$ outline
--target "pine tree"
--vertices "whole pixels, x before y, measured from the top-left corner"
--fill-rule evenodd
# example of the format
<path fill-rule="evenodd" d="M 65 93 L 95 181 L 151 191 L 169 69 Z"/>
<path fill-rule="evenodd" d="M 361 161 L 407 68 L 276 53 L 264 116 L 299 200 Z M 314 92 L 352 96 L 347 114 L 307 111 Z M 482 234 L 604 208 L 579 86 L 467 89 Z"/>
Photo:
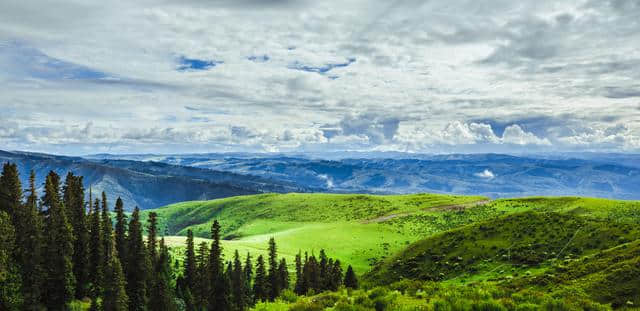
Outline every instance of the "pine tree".
<path fill-rule="evenodd" d="M 173 311 L 177 309 L 175 302 L 174 294 L 170 284 L 171 269 L 170 266 L 170 259 L 167 248 L 165 245 L 164 238 L 161 237 L 158 257 L 155 263 L 154 272 L 152 277 L 153 279 L 153 284 L 151 288 L 149 303 L 149 309 L 155 311 Z"/>
<path fill-rule="evenodd" d="M 244 269 L 243 271 L 244 277 L 244 288 L 245 302 L 247 305 L 251 305 L 253 301 L 253 291 L 252 284 L 253 272 L 251 259 L 251 255 L 247 252 Z"/>
<path fill-rule="evenodd" d="M 16 232 L 21 232 L 21 229 L 16 227 L 18 210 L 22 205 L 22 188 L 19 177 L 19 173 L 16 164 L 5 163 L 0 177 L 0 211 L 6 212 L 9 216 Z"/>
<path fill-rule="evenodd" d="M 148 235 L 147 236 L 147 248 L 151 261 L 154 266 L 158 256 L 157 251 L 157 238 L 158 234 L 157 227 L 157 213 L 153 212 L 150 212 L 149 215 L 147 230 Z"/>
<path fill-rule="evenodd" d="M 294 292 L 299 295 L 302 295 L 306 293 L 303 289 L 303 277 L 301 252 L 299 251 L 295 258 L 296 276 L 296 281 L 294 289 Z"/>
<path fill-rule="evenodd" d="M 225 285 L 224 270 L 222 255 L 222 249 L 220 243 L 220 225 L 216 219 L 212 225 L 211 234 L 213 241 L 210 251 L 209 264 L 209 272 L 211 288 L 210 287 L 209 304 L 208 310 L 229 310 L 229 289 Z"/>
<path fill-rule="evenodd" d="M 103 190 L 102 195 L 102 212 L 101 216 L 102 220 L 102 230 L 103 238 L 102 238 L 104 242 L 103 249 L 105 267 L 106 267 L 106 263 L 110 262 L 110 258 L 112 255 L 112 249 L 111 245 L 109 245 L 108 241 L 111 241 L 113 236 L 113 224 L 110 217 L 106 194 Z"/>
<path fill-rule="evenodd" d="M 75 281 L 73 273 L 72 259 L 73 253 L 73 239 L 72 229 L 67 219 L 67 215 L 64 204 L 61 201 L 59 196 L 60 192 L 59 186 L 60 182 L 60 178 L 55 172 L 51 171 L 46 179 L 45 188 L 45 194 L 43 198 L 43 204 L 47 209 L 49 215 L 46 224 L 47 233 L 45 238 L 46 242 L 45 257 L 47 261 L 47 276 L 44 288 L 45 290 L 44 302 L 49 310 L 60 310 L 64 309 L 67 303 L 73 298 Z"/>
<path fill-rule="evenodd" d="M 239 254 L 239 253 L 236 249 L 234 256 L 233 266 L 230 279 L 231 281 L 231 289 L 232 291 L 231 295 L 233 303 L 233 310 L 243 311 L 246 306 L 245 283 L 243 269 Z"/>
<path fill-rule="evenodd" d="M 20 279 L 19 268 L 13 259 L 13 249 L 15 245 L 15 228 L 13 227 L 11 217 L 5 211 L 0 211 L 0 310 L 15 311 L 19 310 L 23 301 L 20 289 L 21 285 Z"/>
<path fill-rule="evenodd" d="M 137 206 L 131 216 L 128 228 L 127 243 L 127 257 L 126 284 L 127 292 L 129 296 L 129 311 L 142 311 L 146 310 L 147 298 L 147 282 L 149 270 L 149 264 L 142 234 L 142 225 L 140 221 L 138 208 Z"/>
<path fill-rule="evenodd" d="M 254 299 L 257 303 L 257 301 L 266 301 L 269 297 L 266 270 L 263 256 L 259 255 L 257 259 L 256 271 L 253 290 L 254 294 Z"/>
<path fill-rule="evenodd" d="M 351 265 L 349 265 L 345 274 L 344 282 L 344 286 L 348 288 L 357 289 L 358 287 L 358 281 L 354 271 Z"/>
<path fill-rule="evenodd" d="M 102 229 L 102 223 L 100 213 L 100 202 L 96 198 L 94 206 L 89 217 L 90 239 L 89 237 L 90 263 L 89 267 L 91 286 L 91 290 L 92 298 L 96 298 L 102 294 L 104 263 L 104 245 Z M 91 191 L 90 193 L 89 205 L 91 205 Z"/>
<path fill-rule="evenodd" d="M 196 275 L 197 271 L 196 260 L 196 256 L 194 246 L 194 239 L 193 232 L 190 228 L 187 232 L 187 246 L 185 255 L 184 266 L 184 276 L 186 284 L 190 291 L 192 292 L 196 286 Z"/>
<path fill-rule="evenodd" d="M 319 265 L 320 281 L 319 279 L 320 284 L 319 284 L 318 288 L 322 290 L 326 289 L 328 284 L 328 258 L 324 250 L 325 249 L 321 249 L 319 255 Z"/>
<path fill-rule="evenodd" d="M 73 247 L 73 270 L 76 281 L 76 288 L 75 297 L 79 299 L 88 296 L 89 272 L 88 261 L 89 257 L 88 242 L 89 238 L 86 221 L 84 195 L 83 178 L 80 176 L 76 176 L 69 172 L 66 177 L 65 184 L 63 188 L 63 192 L 64 204 L 67 212 L 67 216 L 71 225 L 74 236 Z"/>
<path fill-rule="evenodd" d="M 282 290 L 289 289 L 289 285 L 290 279 L 285 258 L 281 258 L 278 268 L 278 272 L 279 282 L 280 285 Z"/>
<path fill-rule="evenodd" d="M 194 291 L 193 291 L 195 303 L 199 310 L 205 309 L 208 305 L 208 299 L 210 283 L 209 278 L 209 274 L 208 261 L 209 251 L 208 246 L 206 242 L 201 242 L 199 246 L 197 255 L 196 260 L 197 264 L 196 285 Z"/>
<path fill-rule="evenodd" d="M 115 234 L 115 248 L 118 254 L 120 262 L 123 267 L 123 270 L 126 271 L 126 266 L 127 264 L 126 259 L 128 258 L 127 253 L 127 243 L 126 239 L 127 223 L 127 218 L 124 212 L 124 208 L 122 199 L 119 196 L 116 201 L 115 208 L 116 215 Z"/>
<path fill-rule="evenodd" d="M 333 263 L 331 271 L 330 287 L 329 288 L 330 290 L 335 291 L 341 286 L 343 277 L 342 275 L 343 273 L 341 265 L 341 263 L 339 260 L 335 260 Z"/>
<path fill-rule="evenodd" d="M 274 237 L 269 239 L 269 267 L 268 280 L 269 300 L 273 301 L 279 296 L 281 288 L 280 279 L 278 271 L 277 248 Z"/>
<path fill-rule="evenodd" d="M 105 284 L 102 305 L 104 311 L 125 311 L 129 310 L 128 303 L 130 302 L 125 288 L 126 282 L 115 246 L 115 241 L 109 241 L 108 244 L 112 245 L 111 253 L 113 254 L 109 259 L 109 261 L 106 266 Z"/>
<path fill-rule="evenodd" d="M 23 231 L 17 238 L 20 248 L 20 261 L 22 276 L 22 292 L 25 306 L 30 306 L 34 309 L 37 309 L 41 299 L 42 289 L 42 283 L 45 278 L 43 263 L 43 220 L 39 212 L 37 205 L 37 196 L 35 184 L 35 173 L 31 170 L 29 181 L 29 194 L 27 198 L 25 206 L 21 210 L 19 218 L 21 218 Z"/>

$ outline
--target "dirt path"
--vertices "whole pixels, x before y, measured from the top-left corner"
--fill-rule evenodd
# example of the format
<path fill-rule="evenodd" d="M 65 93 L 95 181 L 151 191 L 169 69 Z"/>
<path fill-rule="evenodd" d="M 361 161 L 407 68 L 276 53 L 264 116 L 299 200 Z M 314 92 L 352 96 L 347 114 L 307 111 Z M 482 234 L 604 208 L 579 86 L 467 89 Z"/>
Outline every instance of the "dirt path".
<path fill-rule="evenodd" d="M 478 206 L 487 204 L 491 202 L 491 200 L 482 200 L 478 201 L 460 204 L 447 205 L 435 206 L 423 209 L 421 211 L 443 211 L 462 210 Z M 417 212 L 405 212 L 403 213 L 391 214 L 371 219 L 366 220 L 361 223 L 365 224 L 374 223 L 379 223 L 387 221 L 395 218 L 407 216 Z"/>

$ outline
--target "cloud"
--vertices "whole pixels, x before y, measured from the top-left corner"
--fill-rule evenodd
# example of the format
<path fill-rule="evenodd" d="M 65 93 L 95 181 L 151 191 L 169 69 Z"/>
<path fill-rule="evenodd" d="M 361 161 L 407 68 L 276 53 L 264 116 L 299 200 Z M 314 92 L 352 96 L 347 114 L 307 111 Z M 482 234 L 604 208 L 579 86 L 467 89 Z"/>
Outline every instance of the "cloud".
<path fill-rule="evenodd" d="M 336 124 L 326 124 L 320 128 L 327 139 L 331 139 L 337 136 L 359 136 L 366 137 L 369 142 L 373 145 L 378 145 L 393 139 L 398 130 L 400 121 L 397 117 L 388 117 L 382 116 L 372 113 L 366 113 L 355 115 L 347 115 Z"/>
<path fill-rule="evenodd" d="M 491 179 L 495 178 L 495 176 L 493 172 L 488 169 L 483 170 L 485 171 L 479 172 L 474 174 L 474 176 L 485 179 Z"/>

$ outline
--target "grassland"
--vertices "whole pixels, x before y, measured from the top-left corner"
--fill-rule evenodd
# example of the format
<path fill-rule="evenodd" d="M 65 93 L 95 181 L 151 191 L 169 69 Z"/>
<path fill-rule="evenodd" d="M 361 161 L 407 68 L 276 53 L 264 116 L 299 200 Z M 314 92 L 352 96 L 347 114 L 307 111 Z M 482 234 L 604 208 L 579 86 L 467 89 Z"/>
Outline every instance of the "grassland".
<path fill-rule="evenodd" d="M 368 287 L 392 284 L 409 280 L 442 286 L 454 296 L 468 285 L 481 286 L 504 293 L 500 297 L 507 307 L 512 295 L 516 295 L 524 289 L 534 289 L 551 300 L 522 302 L 540 305 L 553 302 L 558 297 L 567 297 L 587 304 L 592 300 L 617 307 L 640 304 L 640 202 L 573 197 L 534 197 L 488 201 L 485 197 L 423 194 L 391 196 L 324 194 L 266 194 L 200 202 L 184 202 L 155 210 L 168 237 L 168 243 L 178 255 L 182 252 L 185 231 L 192 228 L 198 237 L 207 237 L 212 220 L 219 219 L 223 228 L 223 246 L 228 259 L 237 248 L 242 254 L 249 252 L 253 255 L 265 254 L 269 237 L 276 237 L 280 253 L 291 265 L 298 250 L 316 252 L 324 248 L 329 255 L 353 266 Z M 403 293 L 393 300 L 402 305 L 425 304 Z M 283 308 L 294 306 L 294 302 L 279 302 Z M 278 308 L 276 303 L 261 308 Z"/>

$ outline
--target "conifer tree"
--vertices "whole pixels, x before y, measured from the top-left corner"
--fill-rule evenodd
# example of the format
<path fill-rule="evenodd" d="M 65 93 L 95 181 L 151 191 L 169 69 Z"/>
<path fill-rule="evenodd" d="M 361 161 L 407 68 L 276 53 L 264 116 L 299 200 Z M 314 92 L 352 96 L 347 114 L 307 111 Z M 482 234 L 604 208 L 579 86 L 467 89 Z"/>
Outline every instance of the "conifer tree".
<path fill-rule="evenodd" d="M 211 236 L 213 240 L 210 251 L 209 264 L 209 272 L 211 288 L 210 289 L 208 310 L 229 310 L 229 290 L 225 284 L 223 259 L 222 258 L 222 249 L 220 243 L 220 226 L 217 220 L 214 220 L 211 231 Z"/>
<path fill-rule="evenodd" d="M 279 263 L 278 270 L 279 283 L 281 287 L 281 291 L 289 288 L 289 283 L 290 279 L 285 258 L 282 258 Z"/>
<path fill-rule="evenodd" d="M 253 272 L 252 265 L 251 256 L 249 252 L 247 252 L 244 269 L 243 271 L 244 277 L 243 276 L 244 284 L 244 288 L 245 302 L 247 305 L 251 305 L 253 301 L 253 291 L 252 284 Z"/>
<path fill-rule="evenodd" d="M 273 301 L 279 296 L 281 288 L 280 279 L 278 271 L 277 248 L 274 237 L 269 239 L 269 267 L 268 280 L 269 300 Z"/>
<path fill-rule="evenodd" d="M 174 294 L 170 284 L 170 274 L 171 276 L 170 259 L 168 251 L 163 237 L 160 240 L 158 257 L 155 263 L 154 272 L 152 276 L 153 282 L 151 289 L 149 301 L 149 310 L 158 311 L 173 311 L 177 309 L 175 302 Z"/>
<path fill-rule="evenodd" d="M 22 205 L 22 186 L 19 177 L 19 173 L 16 164 L 10 163 L 5 163 L 3 166 L 2 172 L 0 176 L 0 211 L 6 212 L 9 216 L 14 226 L 15 232 L 21 232 L 21 229 L 14 225 L 19 222 L 16 220 L 18 210 Z"/>
<path fill-rule="evenodd" d="M 15 245 L 15 230 L 12 223 L 11 217 L 4 211 L 0 211 L 0 310 L 15 311 L 19 310 L 23 302 L 22 296 L 20 291 L 21 285 L 20 279 L 19 268 L 13 258 L 13 249 Z"/>
<path fill-rule="evenodd" d="M 328 258 L 324 250 L 325 249 L 321 249 L 319 255 L 319 267 L 320 279 L 319 281 L 320 283 L 318 287 L 320 289 L 326 289 L 326 288 L 328 284 Z"/>
<path fill-rule="evenodd" d="M 49 215 L 46 224 L 47 233 L 45 237 L 46 242 L 45 256 L 47 263 L 47 278 L 44 286 L 45 290 L 44 302 L 49 310 L 62 310 L 73 297 L 75 281 L 73 273 L 72 261 L 73 251 L 73 236 L 71 226 L 67 219 L 64 205 L 61 201 L 59 196 L 60 192 L 60 178 L 55 172 L 51 171 L 46 179 L 45 188 L 45 194 L 43 198 L 43 204 L 47 209 Z"/>
<path fill-rule="evenodd" d="M 343 272 L 342 270 L 341 263 L 339 260 L 335 260 L 333 263 L 331 270 L 331 274 L 330 283 L 329 289 L 335 291 L 340 287 L 342 282 L 343 276 L 342 277 Z"/>
<path fill-rule="evenodd" d="M 348 288 L 357 289 L 358 287 L 358 281 L 354 271 L 351 265 L 349 265 L 345 274 L 344 282 L 344 286 Z"/>
<path fill-rule="evenodd" d="M 129 310 L 129 299 L 125 288 L 126 282 L 124 274 L 114 245 L 115 241 L 111 240 L 108 244 L 112 245 L 111 256 L 106 266 L 105 282 L 102 306 L 104 311 L 125 311 Z"/>
<path fill-rule="evenodd" d="M 103 190 L 102 195 L 102 214 L 101 214 L 103 241 L 104 242 L 103 249 L 105 267 L 108 262 L 110 262 L 110 258 L 112 255 L 112 247 L 108 241 L 111 241 L 113 236 L 113 224 L 110 217 L 106 194 Z"/>
<path fill-rule="evenodd" d="M 245 287 L 244 273 L 241 260 L 240 259 L 239 253 L 236 249 L 234 256 L 233 266 L 230 279 L 231 283 L 231 287 L 232 291 L 231 294 L 233 305 L 233 310 L 243 311 L 247 306 L 246 302 Z"/>
<path fill-rule="evenodd" d="M 22 279 L 22 292 L 25 306 L 30 306 L 34 309 L 37 309 L 40 302 L 42 290 L 42 283 L 45 278 L 43 263 L 43 220 L 39 212 L 37 205 L 37 196 L 35 182 L 35 173 L 31 170 L 29 181 L 29 194 L 27 198 L 25 206 L 21 209 L 20 218 L 23 225 L 23 231 L 17 239 L 20 246 L 20 260 Z"/>
<path fill-rule="evenodd" d="M 85 210 L 83 178 L 80 176 L 76 176 L 71 173 L 68 173 L 65 180 L 65 184 L 63 188 L 63 197 L 68 219 L 72 227 L 74 237 L 73 246 L 73 270 L 76 281 L 75 293 L 75 297 L 80 299 L 88 295 L 89 272 L 88 261 L 89 257 L 88 242 L 89 238 L 86 219 Z"/>
<path fill-rule="evenodd" d="M 147 236 L 147 248 L 151 261 L 154 266 L 158 256 L 157 249 L 157 241 L 158 231 L 157 224 L 158 226 L 157 219 L 157 213 L 153 212 L 150 212 L 149 215 L 147 230 L 148 235 Z"/>
<path fill-rule="evenodd" d="M 193 232 L 190 228 L 187 232 L 187 246 L 185 255 L 184 266 L 184 278 L 187 286 L 192 293 L 196 285 L 196 275 L 197 271 L 196 260 L 196 256 L 194 246 L 194 239 Z"/>
<path fill-rule="evenodd" d="M 303 269 L 302 263 L 301 252 L 299 251 L 295 258 L 296 278 L 296 282 L 294 288 L 294 292 L 299 295 L 302 295 L 306 293 L 303 289 L 303 274 L 302 267 Z"/>
<path fill-rule="evenodd" d="M 124 212 L 124 207 L 122 199 L 119 196 L 116 201 L 115 208 L 116 216 L 115 233 L 115 248 L 118 254 L 120 262 L 123 267 L 123 271 L 126 271 L 127 259 L 127 243 L 126 239 L 127 223 L 127 218 Z"/>
<path fill-rule="evenodd" d="M 96 298 L 102 294 L 104 263 L 104 245 L 102 229 L 102 224 L 100 212 L 100 201 L 96 199 L 89 217 L 90 236 L 89 240 L 90 260 L 89 270 L 91 285 L 91 290 L 92 298 Z M 89 205 L 91 203 L 91 191 L 90 193 Z"/>
<path fill-rule="evenodd" d="M 208 305 L 208 299 L 210 283 L 209 277 L 208 258 L 209 254 L 209 250 L 208 246 L 206 242 L 201 242 L 199 246 L 197 255 L 196 260 L 197 264 L 196 285 L 194 291 L 193 291 L 195 303 L 199 310 L 205 309 Z"/>
<path fill-rule="evenodd" d="M 127 281 L 126 286 L 129 297 L 129 311 L 142 311 L 146 310 L 147 300 L 147 282 L 149 270 L 149 264 L 142 234 L 142 225 L 140 221 L 138 208 L 137 206 L 131 216 L 128 228 L 127 242 L 127 269 L 125 272 Z"/>
<path fill-rule="evenodd" d="M 261 301 L 266 301 L 269 297 L 266 270 L 263 256 L 259 255 L 257 259 L 256 271 L 253 290 L 254 295 L 254 299 L 256 302 Z"/>

